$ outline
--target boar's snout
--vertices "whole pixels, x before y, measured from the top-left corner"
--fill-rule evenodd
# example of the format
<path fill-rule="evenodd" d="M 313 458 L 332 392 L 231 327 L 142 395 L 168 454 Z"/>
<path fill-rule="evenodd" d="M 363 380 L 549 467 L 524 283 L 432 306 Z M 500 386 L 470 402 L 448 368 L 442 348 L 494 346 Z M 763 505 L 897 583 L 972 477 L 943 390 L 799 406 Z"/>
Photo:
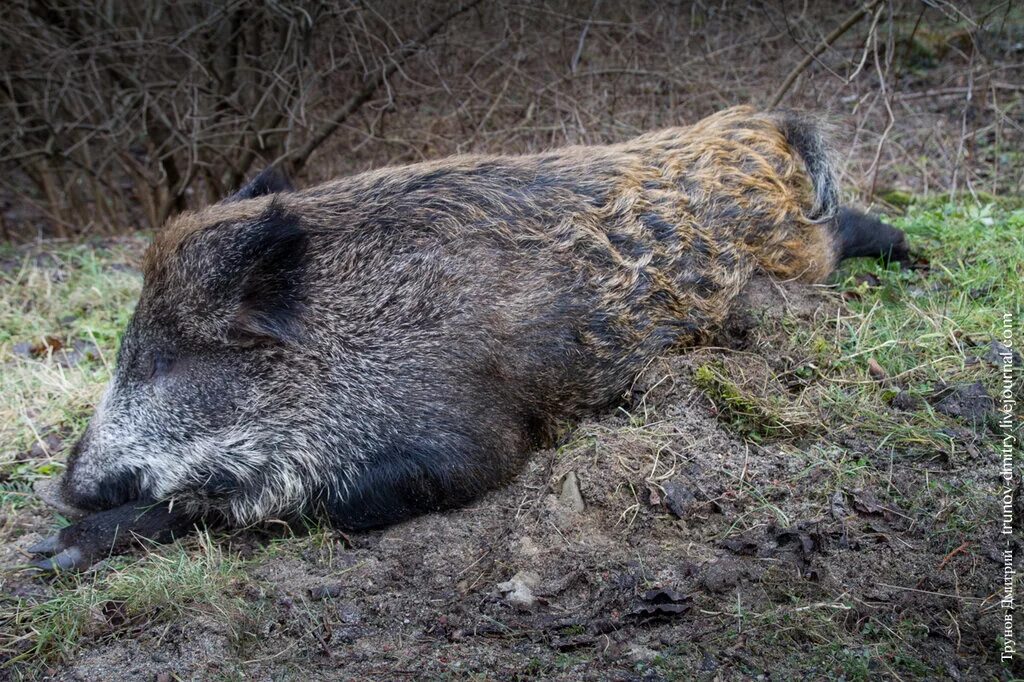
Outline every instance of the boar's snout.
<path fill-rule="evenodd" d="M 87 512 L 102 511 L 125 504 L 139 497 L 139 481 L 136 473 L 129 470 L 122 470 L 112 473 L 102 473 L 94 470 L 83 456 L 89 447 L 89 434 L 88 429 L 72 448 L 68 460 L 68 467 L 60 483 L 58 495 L 62 504 L 72 508 Z"/>

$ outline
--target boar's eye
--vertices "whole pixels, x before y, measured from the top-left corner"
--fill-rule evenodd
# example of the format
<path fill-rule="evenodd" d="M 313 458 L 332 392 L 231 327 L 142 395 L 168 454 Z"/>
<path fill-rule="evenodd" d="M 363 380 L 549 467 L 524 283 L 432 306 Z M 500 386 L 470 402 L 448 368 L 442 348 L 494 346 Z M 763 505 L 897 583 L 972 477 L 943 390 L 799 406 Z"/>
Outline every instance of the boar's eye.
<path fill-rule="evenodd" d="M 158 354 L 152 357 L 149 375 L 149 379 L 151 380 L 167 374 L 173 366 L 174 362 L 170 356 L 162 354 Z"/>

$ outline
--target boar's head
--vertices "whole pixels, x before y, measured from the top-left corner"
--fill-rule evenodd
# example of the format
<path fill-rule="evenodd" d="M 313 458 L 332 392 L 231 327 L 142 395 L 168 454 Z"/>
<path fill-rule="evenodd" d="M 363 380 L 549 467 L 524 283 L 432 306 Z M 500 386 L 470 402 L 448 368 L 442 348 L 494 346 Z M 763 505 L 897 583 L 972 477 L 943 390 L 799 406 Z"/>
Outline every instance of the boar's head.
<path fill-rule="evenodd" d="M 302 407 L 316 395 L 315 381 L 296 381 L 297 376 L 316 374 L 316 357 L 305 350 L 304 327 L 309 239 L 298 216 L 283 207 L 276 193 L 291 189 L 275 175 L 266 171 L 229 199 L 199 212 L 180 215 L 160 233 L 145 258 L 143 292 L 122 340 L 113 377 L 84 434 L 72 450 L 60 490 L 65 503 L 86 511 L 105 510 L 139 498 L 168 499 L 183 494 L 183 504 L 223 501 L 224 513 L 238 523 L 282 510 L 302 495 L 313 472 L 301 466 L 304 436 Z M 283 449 L 296 455 L 285 460 L 276 455 Z"/>

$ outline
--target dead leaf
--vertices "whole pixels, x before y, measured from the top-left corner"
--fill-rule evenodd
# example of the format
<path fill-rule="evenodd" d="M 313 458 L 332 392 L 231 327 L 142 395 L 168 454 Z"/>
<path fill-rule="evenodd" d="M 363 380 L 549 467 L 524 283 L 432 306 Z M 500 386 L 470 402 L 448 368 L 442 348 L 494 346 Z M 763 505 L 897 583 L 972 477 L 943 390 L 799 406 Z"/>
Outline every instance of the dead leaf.
<path fill-rule="evenodd" d="M 867 363 L 869 374 L 878 382 L 884 382 L 888 379 L 888 375 L 885 369 L 880 365 L 874 357 L 868 359 Z"/>
<path fill-rule="evenodd" d="M 858 292 L 854 290 L 847 290 L 842 292 L 841 296 L 844 301 L 858 301 L 862 299 L 862 295 Z"/>
<path fill-rule="evenodd" d="M 759 543 L 753 539 L 740 537 L 723 540 L 719 545 L 728 550 L 737 554 L 750 556 L 757 554 Z"/>
<path fill-rule="evenodd" d="M 40 341 L 33 344 L 30 348 L 30 352 L 32 356 L 37 358 L 41 357 L 45 357 L 52 353 L 55 353 L 63 348 L 65 344 L 61 339 L 55 336 L 48 335 L 43 337 Z"/>

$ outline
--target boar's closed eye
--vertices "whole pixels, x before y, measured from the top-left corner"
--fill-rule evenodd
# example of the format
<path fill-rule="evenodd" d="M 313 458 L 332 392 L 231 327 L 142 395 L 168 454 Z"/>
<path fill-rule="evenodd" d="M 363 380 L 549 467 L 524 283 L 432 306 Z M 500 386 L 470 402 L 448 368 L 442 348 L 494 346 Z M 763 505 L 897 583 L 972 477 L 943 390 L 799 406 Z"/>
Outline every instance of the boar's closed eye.
<path fill-rule="evenodd" d="M 153 357 L 151 361 L 150 372 L 149 377 L 151 380 L 168 374 L 174 364 L 174 360 L 169 355 L 159 354 Z"/>

